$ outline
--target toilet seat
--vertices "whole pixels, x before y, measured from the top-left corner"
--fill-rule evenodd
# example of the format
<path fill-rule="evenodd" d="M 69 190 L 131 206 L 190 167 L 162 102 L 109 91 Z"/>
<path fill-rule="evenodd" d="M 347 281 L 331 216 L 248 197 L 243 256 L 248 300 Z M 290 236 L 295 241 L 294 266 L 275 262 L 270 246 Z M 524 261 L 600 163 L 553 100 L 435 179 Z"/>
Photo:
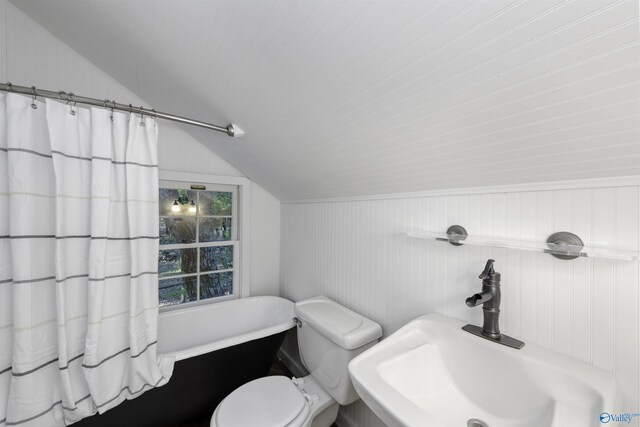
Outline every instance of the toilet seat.
<path fill-rule="evenodd" d="M 243 385 L 231 393 L 220 403 L 213 416 L 211 424 L 217 427 L 300 427 L 309 414 L 310 410 L 307 400 L 289 378 L 282 376 L 272 376 L 258 379 Z"/>

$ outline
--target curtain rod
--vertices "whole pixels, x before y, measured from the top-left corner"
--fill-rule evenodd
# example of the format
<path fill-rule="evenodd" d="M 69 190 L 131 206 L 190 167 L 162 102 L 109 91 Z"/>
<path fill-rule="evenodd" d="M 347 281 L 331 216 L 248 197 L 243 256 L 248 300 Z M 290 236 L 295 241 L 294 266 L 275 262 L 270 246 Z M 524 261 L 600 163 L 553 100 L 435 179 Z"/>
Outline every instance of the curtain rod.
<path fill-rule="evenodd" d="M 222 126 L 175 115 L 133 106 L 130 104 L 124 104 L 116 103 L 115 100 L 103 100 L 76 95 L 72 93 L 67 93 L 63 91 L 58 92 L 30 87 L 13 85 L 10 83 L 0 83 L 0 91 L 10 92 L 39 97 L 55 99 L 69 103 L 77 103 L 103 107 L 109 109 L 124 111 L 146 115 L 213 130 L 224 133 L 231 137 L 240 137 L 244 135 L 244 131 L 232 123 L 226 126 Z"/>

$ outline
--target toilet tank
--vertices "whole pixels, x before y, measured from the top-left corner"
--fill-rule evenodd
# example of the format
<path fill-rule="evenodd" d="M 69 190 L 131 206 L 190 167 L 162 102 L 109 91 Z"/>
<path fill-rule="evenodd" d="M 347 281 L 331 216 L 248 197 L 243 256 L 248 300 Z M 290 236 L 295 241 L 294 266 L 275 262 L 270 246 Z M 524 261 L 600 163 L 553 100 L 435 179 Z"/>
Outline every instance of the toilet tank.
<path fill-rule="evenodd" d="M 377 323 L 348 309 L 325 297 L 317 297 L 297 302 L 294 307 L 295 314 L 301 322 L 297 331 L 298 343 L 302 362 L 311 374 L 336 401 L 342 405 L 347 405 L 359 399 L 351 382 L 348 370 L 348 363 L 356 356 L 375 344 L 382 335 L 382 329 Z"/>

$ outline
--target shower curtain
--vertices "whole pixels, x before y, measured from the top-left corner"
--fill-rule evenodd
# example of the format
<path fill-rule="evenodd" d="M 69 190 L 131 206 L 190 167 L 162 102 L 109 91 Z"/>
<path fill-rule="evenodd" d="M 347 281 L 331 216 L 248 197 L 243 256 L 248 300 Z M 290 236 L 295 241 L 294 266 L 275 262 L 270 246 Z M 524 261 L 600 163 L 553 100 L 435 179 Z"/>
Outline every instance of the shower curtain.
<path fill-rule="evenodd" d="M 0 94 L 0 426 L 63 426 L 111 408 L 169 380 L 174 360 L 157 355 L 158 172 L 157 163 L 157 128 L 154 119 L 97 108 L 81 109 L 52 100 L 43 102 L 20 94 Z"/>

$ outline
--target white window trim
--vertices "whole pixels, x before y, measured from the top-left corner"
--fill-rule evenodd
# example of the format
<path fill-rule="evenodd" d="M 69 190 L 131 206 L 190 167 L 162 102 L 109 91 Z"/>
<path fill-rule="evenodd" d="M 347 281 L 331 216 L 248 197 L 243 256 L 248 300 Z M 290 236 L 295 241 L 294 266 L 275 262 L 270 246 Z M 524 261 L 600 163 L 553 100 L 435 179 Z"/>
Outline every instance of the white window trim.
<path fill-rule="evenodd" d="M 199 184 L 213 187 L 218 184 L 238 186 L 237 209 L 237 240 L 240 246 L 234 248 L 234 259 L 236 254 L 236 249 L 239 249 L 239 256 L 240 266 L 237 270 L 237 277 L 234 277 L 234 295 L 226 296 L 170 306 L 161 307 L 159 311 L 184 310 L 197 306 L 221 302 L 250 296 L 250 223 L 251 180 L 243 177 L 238 177 L 175 171 L 167 171 L 159 170 L 159 181 L 173 181 L 188 184 Z"/>

